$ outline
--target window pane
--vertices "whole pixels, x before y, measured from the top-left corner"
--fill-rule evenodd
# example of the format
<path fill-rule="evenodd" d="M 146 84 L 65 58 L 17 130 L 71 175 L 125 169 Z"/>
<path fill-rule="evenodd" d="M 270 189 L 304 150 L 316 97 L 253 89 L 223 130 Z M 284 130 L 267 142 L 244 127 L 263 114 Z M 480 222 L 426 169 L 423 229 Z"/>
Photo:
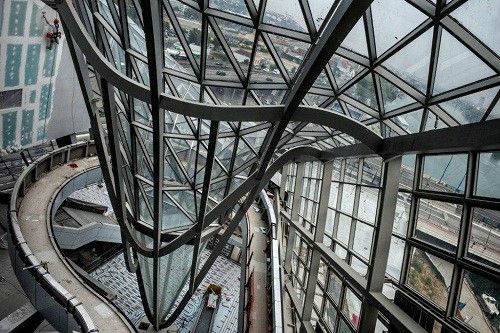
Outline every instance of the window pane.
<path fill-rule="evenodd" d="M 500 152 L 492 152 L 490 153 L 481 153 L 479 159 L 479 167 L 477 179 L 476 191 L 476 195 L 481 196 L 496 198 L 500 198 Z"/>
<path fill-rule="evenodd" d="M 469 326 L 479 332 L 495 332 L 500 323 L 500 316 L 498 316 L 498 300 L 500 300 L 500 284 L 471 272 L 465 271 L 462 283 L 460 297 L 455 316 L 460 320 L 464 322 Z"/>
<path fill-rule="evenodd" d="M 332 182 L 331 184 L 329 200 L 329 207 L 335 209 L 337 204 L 337 197 L 338 193 L 339 183 L 335 182 Z"/>
<path fill-rule="evenodd" d="M 351 260 L 351 264 L 350 266 L 358 273 L 363 277 L 367 277 L 366 276 L 368 272 L 368 268 L 367 264 L 360 260 L 356 257 L 353 255 L 352 254 Z"/>
<path fill-rule="evenodd" d="M 393 236 L 391 239 L 391 243 L 386 270 L 387 274 L 388 274 L 397 280 L 399 280 L 401 272 L 401 268 L 404 254 L 405 245 L 405 241 Z"/>
<path fill-rule="evenodd" d="M 345 215 L 341 214 L 340 214 L 337 232 L 337 240 L 347 245 L 349 244 L 349 238 L 351 226 L 351 218 Z"/>
<path fill-rule="evenodd" d="M 359 206 L 358 209 L 357 217 L 373 224 L 375 222 L 377 211 L 377 206 L 379 191 L 378 189 L 367 187 L 362 186 L 360 190 Z"/>
<path fill-rule="evenodd" d="M 327 326 L 333 331 L 335 330 L 335 324 L 337 316 L 337 312 L 332 304 L 327 300 L 325 303 L 325 309 L 323 318 Z"/>
<path fill-rule="evenodd" d="M 345 260 L 347 255 L 347 250 L 338 244 L 335 247 L 335 254 L 340 258 Z"/>
<path fill-rule="evenodd" d="M 449 288 L 454 266 L 452 264 L 432 255 L 413 247 L 411 255 L 407 284 L 424 297 L 428 299 L 442 309 L 446 307 L 448 296 L 448 286 Z"/>
<path fill-rule="evenodd" d="M 342 307 L 342 311 L 347 317 L 355 328 L 357 328 L 359 324 L 360 315 L 361 307 L 361 301 L 350 289 L 346 289 L 346 295 L 345 293 L 344 303 Z"/>
<path fill-rule="evenodd" d="M 401 172 L 400 179 L 400 188 L 402 188 L 411 189 L 413 185 L 414 173 L 416 157 L 413 153 L 412 155 L 404 155 L 402 158 Z"/>
<path fill-rule="evenodd" d="M 362 183 L 367 185 L 380 186 L 381 177 L 382 169 L 382 158 L 365 158 L 363 162 L 363 166 Z"/>
<path fill-rule="evenodd" d="M 353 248 L 356 252 L 367 260 L 369 260 L 371 251 L 372 240 L 373 236 L 373 227 L 358 221 L 356 224 L 354 240 L 353 244 Z"/>
<path fill-rule="evenodd" d="M 354 205 L 355 192 L 356 186 L 354 185 L 344 184 L 343 186 L 341 202 L 341 211 L 346 213 L 352 216 Z"/>
<path fill-rule="evenodd" d="M 342 282 L 340 278 L 331 270 L 330 271 L 330 275 L 328 285 L 328 295 L 332 298 L 336 305 L 339 303 L 342 284 Z"/>
<path fill-rule="evenodd" d="M 22 89 L 18 89 L 14 90 L 0 91 L 0 109 L 6 109 L 16 107 L 20 107 L 22 102 Z"/>
<path fill-rule="evenodd" d="M 346 167 L 344 181 L 349 182 L 356 183 L 357 179 L 358 172 L 359 166 L 359 159 L 347 159 L 345 165 L 346 163 Z"/>
<path fill-rule="evenodd" d="M 478 208 L 473 208 L 472 221 L 471 237 L 469 241 L 468 256 L 474 259 L 487 264 L 492 265 L 500 266 L 500 211 Z"/>
<path fill-rule="evenodd" d="M 465 179 L 467 167 L 467 155 L 462 154 L 460 155 L 439 155 L 425 156 L 424 161 L 424 169 L 420 187 L 421 189 L 442 192 L 463 193 L 465 184 Z"/>
<path fill-rule="evenodd" d="M 405 193 L 399 192 L 396 207 L 395 218 L 393 226 L 393 232 L 406 236 L 407 230 L 408 221 L 410 212 L 411 204 L 411 195 Z"/>
<path fill-rule="evenodd" d="M 338 332 L 341 333 L 349 333 L 353 332 L 351 330 L 344 320 L 342 320 L 344 319 L 340 320 L 340 324 Z"/>
<path fill-rule="evenodd" d="M 461 219 L 462 209 L 462 205 L 425 199 L 419 199 L 416 223 L 415 237 L 434 245 L 438 246 L 447 250 L 454 251 L 457 245 Z"/>

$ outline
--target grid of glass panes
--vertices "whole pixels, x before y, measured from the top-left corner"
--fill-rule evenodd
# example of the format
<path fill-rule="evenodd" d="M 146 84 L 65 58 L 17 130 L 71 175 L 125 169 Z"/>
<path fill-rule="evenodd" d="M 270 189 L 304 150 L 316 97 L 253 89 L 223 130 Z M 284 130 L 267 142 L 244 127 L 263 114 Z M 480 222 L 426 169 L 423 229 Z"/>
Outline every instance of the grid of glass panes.
<path fill-rule="evenodd" d="M 316 284 L 313 307 L 313 317 L 315 320 L 314 324 L 319 325 L 324 332 L 349 332 L 358 330 L 362 302 L 361 299 L 355 291 L 344 283 L 340 275 L 336 273 L 334 269 L 322 258 L 319 265 L 318 279 Z"/>
<path fill-rule="evenodd" d="M 374 229 L 377 217 L 382 170 L 382 158 L 335 159 L 328 205 L 328 210 L 323 243 L 331 248 L 336 254 L 347 262 L 362 276 L 366 276 L 369 267 Z"/>
<path fill-rule="evenodd" d="M 302 181 L 302 190 L 300 204 L 298 212 L 298 222 L 313 234 L 314 234 L 316 225 L 321 187 L 323 172 L 323 164 L 319 162 L 306 162 L 304 168 L 304 177 Z"/>
<path fill-rule="evenodd" d="M 292 255 L 292 284 L 295 290 L 297 298 L 299 299 L 302 305 L 304 304 L 305 294 L 309 275 L 311 258 L 312 252 L 311 248 L 305 240 L 301 237 L 299 233 L 293 230 L 292 232 L 295 232 L 295 241 L 293 246 Z"/>
<path fill-rule="evenodd" d="M 500 285 L 497 281 L 500 274 L 500 151 L 429 155 L 404 155 L 401 170 L 401 177 L 392 238 L 386 274 L 404 292 L 430 309 L 429 314 L 440 321 L 434 324 L 438 333 L 450 326 L 461 330 L 494 333 L 500 322 L 500 317 L 494 315 L 500 296 Z M 393 294 L 386 288 L 386 295 L 391 298 Z"/>
<path fill-rule="evenodd" d="M 295 163 L 290 163 L 284 168 L 287 168 L 286 179 L 285 184 L 285 188 L 284 207 L 286 212 L 291 213 L 293 202 L 294 193 L 296 176 L 297 172 L 297 164 Z"/>

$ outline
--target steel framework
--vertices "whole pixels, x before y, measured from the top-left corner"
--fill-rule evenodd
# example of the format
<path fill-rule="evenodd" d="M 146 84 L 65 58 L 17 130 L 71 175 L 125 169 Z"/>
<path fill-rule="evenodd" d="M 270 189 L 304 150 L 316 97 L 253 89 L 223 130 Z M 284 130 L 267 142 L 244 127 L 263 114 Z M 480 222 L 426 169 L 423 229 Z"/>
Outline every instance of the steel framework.
<path fill-rule="evenodd" d="M 92 128 L 113 205 L 123 232 L 124 251 L 129 270 L 136 271 L 146 314 L 156 329 L 170 325 L 182 310 L 261 189 L 279 168 L 295 158 L 315 158 L 325 161 L 341 156 L 379 155 L 387 159 L 388 168 L 392 168 L 392 157 L 411 152 L 435 152 L 500 148 L 500 124 L 498 106 L 500 61 L 492 40 L 473 29 L 464 16 L 475 14 L 464 0 L 438 1 L 435 5 L 425 0 L 391 1 L 349 0 L 325 1 L 320 9 L 313 1 L 298 0 L 285 7 L 279 0 L 233 1 L 183 0 L 144 1 L 79 0 L 75 1 L 49 1 L 60 13 L 91 121 Z M 204 265 L 199 267 L 198 254 L 214 233 L 220 240 Z M 445 62 L 455 52 L 460 52 L 463 62 L 451 67 Z M 407 20 L 387 29 L 384 14 L 393 19 L 400 16 Z M 380 219 L 390 221 L 393 204 L 389 200 Z M 376 275 L 369 288 L 380 289 L 380 274 Z M 422 58 L 416 69 L 406 59 Z M 243 329 L 243 317 L 240 313 L 239 328 Z"/>

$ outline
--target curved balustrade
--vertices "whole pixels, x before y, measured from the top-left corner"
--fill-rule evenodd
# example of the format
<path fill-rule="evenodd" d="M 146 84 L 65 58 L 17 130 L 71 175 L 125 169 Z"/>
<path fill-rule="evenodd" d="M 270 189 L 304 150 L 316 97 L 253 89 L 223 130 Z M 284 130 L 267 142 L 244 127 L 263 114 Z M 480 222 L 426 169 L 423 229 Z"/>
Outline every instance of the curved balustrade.
<path fill-rule="evenodd" d="M 55 260 L 63 261 L 56 247 L 48 225 L 43 224 L 48 230 L 41 228 L 33 228 L 34 232 L 41 235 L 46 232 L 53 248 L 41 253 L 34 250 L 39 244 L 28 244 L 27 235 L 23 235 L 22 229 L 27 227 L 23 223 L 34 223 L 43 220 L 49 221 L 57 209 L 53 209 L 60 205 L 69 192 L 65 190 L 67 184 L 76 184 L 70 180 L 66 181 L 48 198 L 40 197 L 40 201 L 50 200 L 45 209 L 46 216 L 21 216 L 20 212 L 24 200 L 31 200 L 25 202 L 24 206 L 37 205 L 28 195 L 33 186 L 46 174 L 55 170 L 69 162 L 91 157 L 97 154 L 93 142 L 85 142 L 71 145 L 57 150 L 40 158 L 24 170 L 14 187 L 11 198 L 9 218 L 9 253 L 14 271 L 23 289 L 33 305 L 55 329 L 61 332 L 91 332 L 106 331 L 109 327 L 98 327 L 89 313 L 93 311 L 112 312 L 110 316 L 117 312 L 114 308 L 109 306 L 103 298 L 98 298 L 100 308 L 86 309 L 79 299 L 67 290 L 63 286 L 49 270 L 55 269 L 51 260 L 50 265 L 39 255 L 46 256 L 46 252 L 58 252 L 50 254 Z M 130 330 L 134 329 L 119 315 L 118 324 Z M 95 297 L 94 293 L 85 288 L 81 288 L 77 291 L 92 293 L 91 297 Z M 79 278 L 75 277 L 71 282 L 82 283 Z M 76 181 L 83 184 L 85 179 L 78 177 Z"/>

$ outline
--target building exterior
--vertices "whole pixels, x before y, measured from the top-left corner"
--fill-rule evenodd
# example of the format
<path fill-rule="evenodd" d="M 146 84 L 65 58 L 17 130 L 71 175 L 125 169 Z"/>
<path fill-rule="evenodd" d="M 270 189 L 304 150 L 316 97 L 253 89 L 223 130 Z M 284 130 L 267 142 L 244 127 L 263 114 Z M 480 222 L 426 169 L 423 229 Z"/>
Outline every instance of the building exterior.
<path fill-rule="evenodd" d="M 51 24 L 57 13 L 40 1 L 13 1 L 7 0 L 1 2 L 0 23 L 0 58 L 5 59 L 0 70 L 0 89 L 2 93 L 1 122 L 1 130 L 0 147 L 5 148 L 17 148 L 39 144 L 45 141 L 47 137 L 47 125 L 51 115 L 56 76 L 61 55 L 62 45 L 55 45 L 51 50 L 47 49 L 47 41 L 45 36 L 50 28 L 43 18 L 43 12 Z"/>

